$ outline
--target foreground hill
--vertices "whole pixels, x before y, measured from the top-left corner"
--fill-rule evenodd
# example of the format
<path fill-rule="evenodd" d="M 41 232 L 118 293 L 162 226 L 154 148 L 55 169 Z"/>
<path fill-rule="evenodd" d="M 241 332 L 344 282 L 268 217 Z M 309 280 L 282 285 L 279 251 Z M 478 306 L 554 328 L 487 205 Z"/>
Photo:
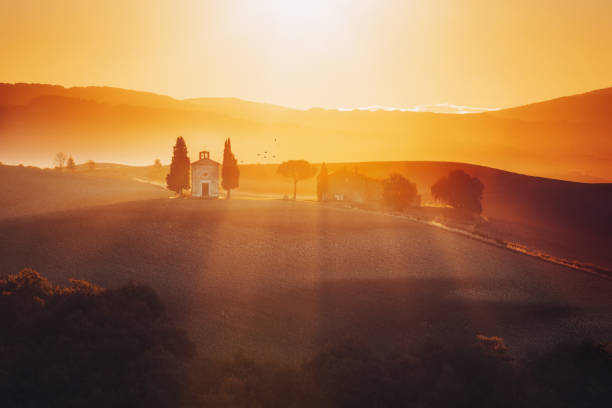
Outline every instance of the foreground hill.
<path fill-rule="evenodd" d="M 0 165 L 0 180 L 2 180 L 2 192 L 0 196 L 0 219 L 24 215 L 41 213 L 135 200 L 165 197 L 169 195 L 165 189 L 151 184 L 117 178 L 98 177 L 94 174 L 76 174 L 16 166 L 8 166 Z"/>
<path fill-rule="evenodd" d="M 439 162 L 369 162 L 365 163 L 328 163 L 328 171 L 354 170 L 380 180 L 395 172 L 400 173 L 416 183 L 425 208 L 410 210 L 409 215 L 425 220 L 436 221 L 495 239 L 500 240 L 559 258 L 612 270 L 612 257 L 608 244 L 612 239 L 612 184 L 587 184 L 532 177 L 471 164 Z M 161 187 L 167 166 L 161 168 L 129 166 L 106 163 L 97 163 L 94 171 L 89 171 L 86 166 L 79 166 L 75 173 L 59 173 L 55 171 L 13 166 L 0 166 L 0 177 L 3 181 L 3 194 L 0 198 L 0 218 L 70 209 L 126 201 L 168 197 L 170 193 Z M 453 214 L 446 209 L 428 207 L 437 204 L 430 195 L 431 185 L 438 179 L 456 168 L 481 179 L 485 187 L 483 201 L 483 212 L 486 222 L 457 224 Z M 239 196 L 251 198 L 279 198 L 291 192 L 292 184 L 277 174 L 277 165 L 241 165 L 240 188 L 235 192 Z M 314 201 L 316 192 L 315 179 L 300 182 L 298 189 L 301 198 Z"/>
<path fill-rule="evenodd" d="M 226 98 L 201 98 L 181 101 L 165 96 L 111 88 L 66 88 L 46 85 L 0 84 L 0 130 L 4 136 L 0 140 L 1 160 L 48 163 L 56 150 L 69 150 L 81 161 L 89 160 L 151 163 L 155 157 L 167 157 L 169 148 L 177 135 L 186 136 L 192 154 L 205 145 L 214 157 L 221 157 L 224 138 L 232 136 L 237 157 L 244 162 L 278 162 L 289 159 L 306 158 L 312 161 L 384 161 L 405 159 L 416 160 L 427 159 L 476 163 L 522 173 L 581 181 L 609 180 L 612 173 L 612 93 L 607 89 L 506 110 L 466 115 L 402 112 L 336 111 L 317 109 L 302 111 Z"/>
<path fill-rule="evenodd" d="M 551 343 L 581 340 L 587 336 L 603 342 L 612 339 L 612 281 L 531 258 L 402 218 L 356 210 L 334 208 L 306 202 L 169 200 L 165 199 L 125 203 L 0 221 L 0 270 L 9 273 L 30 265 L 59 283 L 72 277 L 114 288 L 130 280 L 149 283 L 194 336 L 203 355 L 230 356 L 240 349 L 257 358 L 298 362 L 323 345 L 351 338 L 382 349 L 391 344 L 405 344 L 431 337 L 452 344 L 480 333 L 502 336 L 514 351 L 520 353 Z"/>
<path fill-rule="evenodd" d="M 441 177 L 446 176 L 451 170 L 461 170 L 480 179 L 485 186 L 483 198 L 483 214 L 489 222 L 474 227 L 476 232 L 497 239 L 501 239 L 570 260 L 596 264 L 612 269 L 612 255 L 609 250 L 609 243 L 612 239 L 612 184 L 592 184 L 572 182 L 529 176 L 471 164 L 443 162 L 367 162 L 363 163 L 327 163 L 328 171 L 346 170 L 358 172 L 379 180 L 384 179 L 394 172 L 399 173 L 416 183 L 424 205 L 437 205 L 430 193 L 431 186 Z M 241 169 L 241 178 L 239 192 L 275 193 L 279 195 L 291 193 L 292 184 L 275 173 L 277 165 L 243 165 Z M 303 196 L 314 198 L 316 191 L 315 178 L 299 183 L 298 190 Z"/>

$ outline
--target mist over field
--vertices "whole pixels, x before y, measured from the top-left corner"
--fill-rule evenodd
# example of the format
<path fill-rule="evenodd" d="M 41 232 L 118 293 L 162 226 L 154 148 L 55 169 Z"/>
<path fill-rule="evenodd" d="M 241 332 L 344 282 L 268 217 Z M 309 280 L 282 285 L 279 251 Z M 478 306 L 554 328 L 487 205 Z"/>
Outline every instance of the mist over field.
<path fill-rule="evenodd" d="M 412 399 L 428 406 L 447 406 L 481 400 L 490 404 L 570 406 L 585 398 L 594 403 L 607 399 L 607 387 L 588 388 L 610 379 L 608 339 L 612 338 L 612 260 L 608 246 L 612 236 L 612 184 L 607 183 L 606 134 L 610 121 L 599 103 L 608 104 L 608 90 L 508 110 L 462 115 L 377 111 L 336 112 L 320 110 L 301 111 L 232 99 L 195 99 L 182 101 L 157 95 L 110 88 L 67 88 L 44 85 L 2 85 L 2 155 L 14 161 L 27 151 L 28 162 L 53 161 L 55 168 L 0 164 L 4 195 L 0 196 L 0 284 L 5 320 L 13 322 L 3 338 L 5 372 L 18 373 L 24 367 L 34 367 L 34 375 L 16 374 L 4 387 L 15 407 L 22 401 L 96 400 L 103 405 L 127 398 L 135 405 L 186 406 L 368 406 L 383 399 L 389 407 Z M 378 161 L 436 150 L 435 157 L 444 157 L 443 145 L 454 151 L 450 156 L 481 164 L 452 161 Z M 437 386 L 456 389 L 442 397 L 412 388 L 419 381 L 431 390 L 449 365 L 456 373 Z M 523 150 L 504 147 L 507 132 L 518 125 L 531 144 Z M 52 359 L 30 361 L 43 345 L 72 364 L 58 364 Z M 581 147 L 604 156 L 581 156 L 572 140 L 586 128 L 590 132 Z M 325 163 L 286 159 L 297 154 L 339 159 Z M 439 136 L 405 142 L 402 133 L 414 130 Z M 561 371 L 586 378 L 568 389 Z M 110 382 L 101 378 L 119 371 L 126 375 Z M 89 384 L 94 381 L 106 390 L 101 398 Z M 459 136 L 479 130 L 491 138 Z M 105 355 L 122 355 L 126 368 Z M 73 360 L 73 347 L 81 347 L 79 360 Z M 68 154 L 59 149 L 61 144 L 72 146 Z M 95 336 L 99 342 L 83 342 L 84 337 Z M 30 389 L 27 399 L 16 390 Z M 181 132 L 173 148 L 171 135 Z M 71 324 L 56 323 L 67 315 Z M 217 144 L 225 137 L 223 155 Z M 514 383 L 514 392 L 500 385 Z"/>
<path fill-rule="evenodd" d="M 612 46 L 610 1 L 450 0 L 236 0 L 228 1 L 112 0 L 0 1 L 0 408 L 171 408 L 234 407 L 596 408 L 612 407 Z"/>
<path fill-rule="evenodd" d="M 241 163 L 278 163 L 299 156 L 318 162 L 432 160 L 473 163 L 525 174 L 587 182 L 611 182 L 612 166 L 609 114 L 612 108 L 612 94 L 610 88 L 511 109 L 464 115 L 414 112 L 360 111 L 344 112 L 320 109 L 298 110 L 228 98 L 203 98 L 179 100 L 167 96 L 106 87 L 67 88 L 40 84 L 0 84 L 0 126 L 3 136 L 0 140 L 0 160 L 15 164 L 19 163 L 49 166 L 55 151 L 69 150 L 80 161 L 118 162 L 145 165 L 167 155 L 167 146 L 175 135 L 182 135 L 189 141 L 192 155 L 204 147 L 218 157 L 222 153 L 222 141 L 229 136 L 235 142 Z"/>

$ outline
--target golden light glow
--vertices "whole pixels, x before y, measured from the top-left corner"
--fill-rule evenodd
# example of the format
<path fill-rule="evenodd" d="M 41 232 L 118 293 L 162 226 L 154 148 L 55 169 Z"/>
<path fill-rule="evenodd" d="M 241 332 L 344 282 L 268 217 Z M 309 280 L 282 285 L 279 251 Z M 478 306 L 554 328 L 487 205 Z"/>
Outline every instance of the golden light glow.
<path fill-rule="evenodd" d="M 177 97 L 230 96 L 297 107 L 352 108 L 377 105 L 395 107 L 445 103 L 492 108 L 513 106 L 612 85 L 612 37 L 608 28 L 612 17 L 612 2 L 605 0 L 579 2 L 566 0 L 516 1 L 440 0 L 336 0 L 267 0 L 205 1 L 135 0 L 127 2 L 118 0 L 66 1 L 28 0 L 0 4 L 0 81 L 55 83 L 65 85 L 104 85 L 152 91 Z"/>
<path fill-rule="evenodd" d="M 142 106 L 143 99 L 113 99 L 119 107 L 108 113 L 103 106 L 83 110 L 49 101 L 44 114 L 35 106 L 0 117 L 0 162 L 49 165 L 56 151 L 68 151 L 80 162 L 90 160 L 149 165 L 158 157 L 167 162 L 169 149 L 177 135 L 185 136 L 192 154 L 204 148 L 220 158 L 225 138 L 232 137 L 241 163 L 276 163 L 295 158 L 332 162 L 408 160 L 436 160 L 474 163 L 533 175 L 562 177 L 573 172 L 606 179 L 610 173 L 609 129 L 602 125 L 585 132 L 536 117 L 529 127 L 504 119 L 479 121 L 472 115 L 458 115 L 436 121 L 410 111 L 426 110 L 468 112 L 515 106 L 612 86 L 612 38 L 609 27 L 612 20 L 612 3 L 608 0 L 573 1 L 565 0 L 385 0 L 209 0 L 88 0 L 0 2 L 0 82 L 31 82 L 77 86 L 95 85 L 149 91 L 178 98 L 203 97 L 233 97 L 303 109 L 317 107 L 357 111 L 351 113 L 314 110 L 298 113 L 231 100 L 179 102 L 161 98 L 139 110 L 128 109 L 129 105 Z M 98 101 L 86 90 L 75 98 Z M 199 104 L 202 114 L 195 114 L 191 105 Z M 383 112 L 371 114 L 372 107 L 384 107 Z M 598 111 L 595 102 L 584 110 Z"/>

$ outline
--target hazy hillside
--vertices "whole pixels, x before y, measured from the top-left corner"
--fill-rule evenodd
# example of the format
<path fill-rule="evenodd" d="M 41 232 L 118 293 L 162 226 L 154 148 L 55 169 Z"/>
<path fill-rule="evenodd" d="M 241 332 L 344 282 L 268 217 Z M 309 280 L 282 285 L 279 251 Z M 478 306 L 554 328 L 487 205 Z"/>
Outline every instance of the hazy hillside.
<path fill-rule="evenodd" d="M 300 111 L 277 105 L 248 101 L 237 98 L 220 98 L 208 97 L 206 98 L 197 98 L 185 99 L 184 102 L 197 106 L 201 111 L 212 112 L 222 114 L 236 118 L 263 121 L 279 121 L 290 120 L 291 118 L 298 117 Z"/>
<path fill-rule="evenodd" d="M 483 214 L 489 222 L 478 226 L 478 232 L 490 236 L 540 250 L 555 256 L 587 263 L 592 263 L 612 269 L 612 256 L 607 245 L 612 239 L 612 184 L 592 184 L 571 182 L 521 175 L 487 167 L 461 163 L 439 162 L 367 162 L 363 163 L 327 163 L 329 171 L 343 170 L 356 171 L 380 180 L 397 171 L 416 183 L 424 205 L 428 206 L 437 204 L 430 194 L 430 188 L 439 178 L 456 169 L 462 170 L 480 179 L 485 186 L 483 200 Z M 292 193 L 292 182 L 277 174 L 277 165 L 261 165 L 241 165 L 240 187 L 234 193 L 245 198 L 279 198 Z M 168 170 L 166 165 L 154 175 L 152 167 L 140 167 L 111 164 L 98 164 L 95 173 L 102 177 L 118 177 L 129 180 L 150 178 L 159 183 L 163 183 L 163 176 Z M 314 178 L 298 183 L 298 197 L 313 200 L 316 194 L 316 182 Z M 417 214 L 429 218 L 443 216 L 436 211 L 425 210 L 426 214 Z"/>
<path fill-rule="evenodd" d="M 612 168 L 612 93 L 607 89 L 501 111 L 465 115 L 401 112 L 340 111 L 317 109 L 302 111 L 228 98 L 200 98 L 181 101 L 165 96 L 111 88 L 65 88 L 46 85 L 0 85 L 0 161 L 50 164 L 53 153 L 60 150 L 69 151 L 80 161 L 89 160 L 146 164 L 159 157 L 167 163 L 174 139 L 179 135 L 185 136 L 192 156 L 203 147 L 211 151 L 213 157 L 221 158 L 224 137 L 232 137 L 237 158 L 244 163 L 277 163 L 287 159 L 303 158 L 313 161 L 343 162 L 354 161 L 433 160 L 474 163 L 521 173 L 589 182 L 611 180 Z"/>
<path fill-rule="evenodd" d="M 393 172 L 398 172 L 416 183 L 424 205 L 436 204 L 430 193 L 431 186 L 441 177 L 456 169 L 462 170 L 480 179 L 485 186 L 483 198 L 483 214 L 491 223 L 480 229 L 482 233 L 546 251 L 554 255 L 599 264 L 612 269 L 612 256 L 607 245 L 612 239 L 612 184 L 594 184 L 571 182 L 523 175 L 486 167 L 462 163 L 440 162 L 366 162 L 362 163 L 327 163 L 328 171 L 344 170 L 356 171 L 377 179 L 383 179 Z M 292 187 L 290 182 L 276 174 L 276 165 L 242 165 L 239 192 L 251 191 L 263 193 L 290 194 Z M 298 183 L 298 194 L 314 197 L 316 193 L 316 183 L 315 178 Z"/>
<path fill-rule="evenodd" d="M 297 363 L 324 345 L 351 338 L 382 349 L 428 338 L 442 339 L 449 345 L 483 332 L 503 337 L 515 353 L 544 348 L 552 342 L 579 341 L 586 337 L 608 340 L 612 335 L 612 282 L 404 219 L 376 213 L 298 202 L 239 200 L 162 200 L 132 202 L 58 213 L 0 220 L 0 270 L 10 273 L 29 265 L 60 284 L 73 277 L 114 288 L 129 281 L 143 282 L 153 287 L 197 342 L 202 355 L 231 358 L 239 350 L 257 359 Z"/>
<path fill-rule="evenodd" d="M 432 204 L 434 201 L 430 193 L 431 186 L 441 177 L 456 169 L 462 170 L 480 179 L 485 186 L 483 201 L 484 215 L 488 217 L 533 223 L 540 225 L 552 226 L 571 221 L 574 228 L 591 227 L 605 229 L 601 220 L 612 220 L 612 184 L 597 184 L 570 182 L 546 178 L 542 178 L 513 173 L 493 168 L 463 163 L 414 161 L 403 162 L 369 162 L 327 163 L 328 171 L 346 170 L 355 171 L 380 180 L 384 179 L 394 172 L 400 173 L 416 183 L 425 204 Z M 289 194 L 293 184 L 276 173 L 277 165 L 241 165 L 241 191 L 256 191 L 267 193 Z M 298 183 L 298 192 L 304 195 L 314 196 L 316 192 L 316 179 L 312 178 Z"/>
<path fill-rule="evenodd" d="M 498 111 L 489 112 L 487 115 L 492 116 L 533 121 L 559 121 L 583 123 L 587 123 L 608 122 L 608 127 L 611 119 L 612 111 L 612 88 L 606 88 L 585 93 L 527 105 Z"/>
<path fill-rule="evenodd" d="M 187 105 L 168 96 L 147 92 L 128 90 L 119 88 L 91 86 L 89 87 L 76 87 L 66 88 L 58 85 L 38 84 L 26 84 L 22 83 L 14 84 L 6 84 L 0 84 L 0 105 L 27 105 L 32 100 L 42 96 L 61 96 L 116 105 L 121 104 L 162 108 L 169 108 L 183 106 Z"/>
<path fill-rule="evenodd" d="M 127 201 L 167 197 L 169 193 L 160 187 L 151 184 L 116 178 L 99 177 L 94 174 L 70 174 L 65 172 L 61 173 L 53 170 L 0 165 L 0 179 L 2 183 L 0 198 L 0 219 L 31 214 L 36 214 Z"/>

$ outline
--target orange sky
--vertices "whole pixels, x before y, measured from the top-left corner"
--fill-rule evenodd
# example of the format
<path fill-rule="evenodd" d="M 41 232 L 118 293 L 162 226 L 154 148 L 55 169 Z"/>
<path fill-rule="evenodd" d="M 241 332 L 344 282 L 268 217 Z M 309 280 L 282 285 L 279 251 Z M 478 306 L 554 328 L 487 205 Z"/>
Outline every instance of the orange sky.
<path fill-rule="evenodd" d="M 180 98 L 200 96 L 232 96 L 302 108 L 313 107 L 406 106 L 447 102 L 478 107 L 507 107 L 612 85 L 612 0 L 427 0 L 375 1 L 355 0 L 261 1 L 79 0 L 2 1 L 0 5 L 0 82 L 35 82 L 74 85 L 105 85 L 158 92 Z"/>

